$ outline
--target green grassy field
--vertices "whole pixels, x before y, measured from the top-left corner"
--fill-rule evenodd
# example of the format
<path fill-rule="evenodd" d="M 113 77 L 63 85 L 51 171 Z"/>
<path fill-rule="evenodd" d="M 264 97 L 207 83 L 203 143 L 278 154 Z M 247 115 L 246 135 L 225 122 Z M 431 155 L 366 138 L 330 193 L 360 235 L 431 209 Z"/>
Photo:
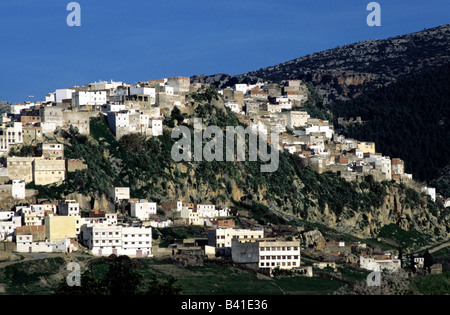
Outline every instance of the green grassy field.
<path fill-rule="evenodd" d="M 171 276 L 175 277 L 182 288 L 182 294 L 189 295 L 284 295 L 331 294 L 340 287 L 346 284 L 335 280 L 318 277 L 309 278 L 304 276 L 283 277 L 272 279 L 264 277 L 258 277 L 255 272 L 234 267 L 212 263 L 205 263 L 204 266 L 180 267 L 170 264 L 155 263 L 151 260 L 142 261 L 143 268 L 138 270 L 148 280 L 153 274 L 162 279 L 166 279 Z"/>

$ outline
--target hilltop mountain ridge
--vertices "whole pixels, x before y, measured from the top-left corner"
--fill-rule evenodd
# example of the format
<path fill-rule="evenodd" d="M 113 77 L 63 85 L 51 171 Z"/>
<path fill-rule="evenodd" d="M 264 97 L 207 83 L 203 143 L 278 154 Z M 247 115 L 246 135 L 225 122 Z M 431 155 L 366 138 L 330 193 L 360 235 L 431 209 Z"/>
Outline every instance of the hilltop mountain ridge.
<path fill-rule="evenodd" d="M 364 92 L 385 86 L 397 80 L 427 69 L 442 66 L 450 61 L 450 23 L 436 27 L 413 33 L 382 39 L 372 39 L 342 46 L 311 54 L 272 66 L 238 75 L 223 74 L 205 75 L 198 75 L 191 77 L 191 82 L 208 83 L 213 84 L 220 88 L 240 83 L 273 82 L 281 83 L 286 80 L 298 79 L 313 82 L 319 94 L 323 96 L 325 103 L 330 103 L 334 101 L 351 99 L 360 95 Z"/>

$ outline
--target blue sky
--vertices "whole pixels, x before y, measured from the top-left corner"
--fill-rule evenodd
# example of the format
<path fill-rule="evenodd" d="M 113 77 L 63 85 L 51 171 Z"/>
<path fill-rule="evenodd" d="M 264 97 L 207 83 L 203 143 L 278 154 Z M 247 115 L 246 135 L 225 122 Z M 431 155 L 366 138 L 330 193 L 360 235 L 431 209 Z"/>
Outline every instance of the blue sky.
<path fill-rule="evenodd" d="M 369 27 L 366 23 L 368 0 L 208 0 L 77 0 L 81 7 L 81 27 L 69 27 L 65 21 L 69 12 L 66 7 L 70 0 L 5 0 L 0 2 L 0 100 L 12 102 L 40 101 L 45 99 L 45 94 L 59 88 L 82 85 L 101 80 L 112 80 L 130 83 L 179 75 L 185 76 L 222 73 L 238 74 L 273 65 L 312 53 L 364 40 L 390 37 L 414 32 L 449 23 L 450 0 L 413 0 L 405 1 L 391 0 L 377 1 L 381 7 L 381 27 Z"/>

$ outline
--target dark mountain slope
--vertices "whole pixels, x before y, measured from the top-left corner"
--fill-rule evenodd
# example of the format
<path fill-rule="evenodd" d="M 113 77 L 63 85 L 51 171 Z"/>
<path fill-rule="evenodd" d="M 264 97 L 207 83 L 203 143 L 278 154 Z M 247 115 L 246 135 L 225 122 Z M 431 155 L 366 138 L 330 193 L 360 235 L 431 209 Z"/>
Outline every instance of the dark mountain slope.
<path fill-rule="evenodd" d="M 253 83 L 259 81 L 279 82 L 290 79 L 299 79 L 313 82 L 319 92 L 327 103 L 337 100 L 344 100 L 355 97 L 367 90 L 380 87 L 417 72 L 445 64 L 450 61 L 450 24 L 410 34 L 384 39 L 364 41 L 316 53 L 262 69 L 235 76 L 224 74 L 220 74 L 208 76 L 202 75 L 192 77 L 192 82 L 200 82 L 211 83 L 219 87 L 231 86 L 237 83 Z"/>
<path fill-rule="evenodd" d="M 437 177 L 441 169 L 450 164 L 450 134 L 449 130 L 450 112 L 450 63 L 437 69 L 425 71 L 363 95 L 355 99 L 343 102 L 337 102 L 330 107 L 334 116 L 336 125 L 338 117 L 350 118 L 360 116 L 363 122 L 362 124 L 353 124 L 343 127 L 341 131 L 344 135 L 358 139 L 374 141 L 376 145 L 377 151 L 392 157 L 399 157 L 405 161 L 407 172 L 412 173 L 415 179 L 427 181 Z"/>

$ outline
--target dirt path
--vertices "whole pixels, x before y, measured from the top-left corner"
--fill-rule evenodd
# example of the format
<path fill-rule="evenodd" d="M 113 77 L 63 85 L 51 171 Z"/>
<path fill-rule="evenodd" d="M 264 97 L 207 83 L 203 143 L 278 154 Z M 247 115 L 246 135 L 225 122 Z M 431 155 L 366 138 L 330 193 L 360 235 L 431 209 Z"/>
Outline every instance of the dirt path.
<path fill-rule="evenodd" d="M 447 242 L 442 244 L 437 246 L 438 247 L 433 248 L 429 250 L 429 253 L 432 253 L 437 251 L 443 248 L 450 246 L 450 241 Z"/>
<path fill-rule="evenodd" d="M 82 257 L 80 256 L 89 257 L 80 253 L 72 253 L 68 254 L 62 253 L 11 253 L 12 255 L 21 257 L 19 259 L 15 259 L 10 261 L 6 261 L 0 262 L 0 268 L 4 268 L 10 265 L 11 265 L 28 261 L 43 259 L 50 258 L 63 257 L 69 259 L 72 257 Z"/>

